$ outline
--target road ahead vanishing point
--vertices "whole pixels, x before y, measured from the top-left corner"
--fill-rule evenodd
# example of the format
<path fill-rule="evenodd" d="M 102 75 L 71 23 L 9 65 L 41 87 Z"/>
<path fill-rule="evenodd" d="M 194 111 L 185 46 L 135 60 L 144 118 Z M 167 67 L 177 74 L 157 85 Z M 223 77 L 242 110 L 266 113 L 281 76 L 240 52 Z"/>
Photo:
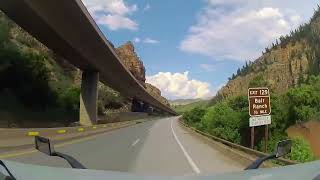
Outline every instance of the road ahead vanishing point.
<path fill-rule="evenodd" d="M 242 170 L 244 166 L 236 161 L 227 157 L 220 152 L 197 137 L 191 134 L 179 125 L 177 117 L 172 117 L 147 122 L 101 134 L 89 140 L 66 143 L 58 146 L 56 150 L 73 156 L 90 169 L 109 170 L 151 175 L 176 175 L 205 174 L 214 174 Z M 64 160 L 54 157 L 50 157 L 41 153 L 37 152 L 35 153 L 9 158 L 8 160 L 16 161 L 33 164 L 62 167 L 70 167 Z"/>

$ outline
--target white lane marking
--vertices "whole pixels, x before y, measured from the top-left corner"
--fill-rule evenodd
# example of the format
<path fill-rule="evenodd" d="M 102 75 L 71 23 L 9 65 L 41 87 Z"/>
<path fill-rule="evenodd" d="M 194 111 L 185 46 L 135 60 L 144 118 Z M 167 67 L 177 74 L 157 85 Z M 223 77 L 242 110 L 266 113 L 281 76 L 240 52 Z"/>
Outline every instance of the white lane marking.
<path fill-rule="evenodd" d="M 200 174 L 201 171 L 200 170 L 197 166 L 193 160 L 187 152 L 184 147 L 181 143 L 176 134 L 173 128 L 173 118 L 171 121 L 171 129 L 174 137 L 177 143 L 180 147 L 183 152 L 184 156 L 186 157 L 188 162 L 192 168 L 195 173 Z"/>
<path fill-rule="evenodd" d="M 140 140 L 141 139 L 137 139 L 137 140 L 133 142 L 131 146 L 135 146 Z"/>

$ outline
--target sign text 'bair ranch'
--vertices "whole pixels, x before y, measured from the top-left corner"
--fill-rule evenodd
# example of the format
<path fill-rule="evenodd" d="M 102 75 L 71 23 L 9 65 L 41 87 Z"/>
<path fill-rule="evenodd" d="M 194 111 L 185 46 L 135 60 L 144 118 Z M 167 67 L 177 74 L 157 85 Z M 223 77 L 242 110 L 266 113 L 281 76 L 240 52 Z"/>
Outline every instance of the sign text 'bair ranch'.
<path fill-rule="evenodd" d="M 270 98 L 269 89 L 267 88 L 249 88 L 248 90 L 249 108 L 249 112 L 250 116 L 255 116 L 270 115 L 271 111 L 270 102 Z"/>
<path fill-rule="evenodd" d="M 268 131 L 268 125 L 271 124 L 271 116 L 270 97 L 270 93 L 268 88 L 249 88 L 248 90 L 249 110 L 250 117 L 249 121 L 249 125 L 251 128 L 251 147 L 253 150 L 254 146 L 254 138 L 255 134 L 254 130 L 256 126 L 260 126 L 265 125 L 265 135 L 264 152 L 267 152 Z"/>

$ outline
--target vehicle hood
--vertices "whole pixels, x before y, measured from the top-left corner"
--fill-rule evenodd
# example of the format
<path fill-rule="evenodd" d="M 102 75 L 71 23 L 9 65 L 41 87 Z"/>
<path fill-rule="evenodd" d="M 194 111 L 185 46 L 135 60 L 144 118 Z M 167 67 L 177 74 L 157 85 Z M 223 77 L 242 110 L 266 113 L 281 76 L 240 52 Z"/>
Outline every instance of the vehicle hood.
<path fill-rule="evenodd" d="M 306 180 L 313 179 L 320 174 L 320 161 L 316 161 L 308 163 L 301 164 L 282 167 L 263 169 L 243 171 L 224 174 L 212 175 L 200 176 L 202 175 L 182 176 L 143 176 L 129 173 L 99 170 L 81 169 L 62 168 L 42 166 L 26 164 L 10 161 L 3 161 L 7 166 L 15 177 L 19 180 L 57 180 L 57 179 L 61 180 L 65 179 L 72 180 L 100 180 L 104 179 L 113 180 L 168 180 L 223 180 L 231 179 L 244 180 L 267 180 L 271 179 L 284 180 L 290 179 L 291 180 L 299 179 Z M 2 168 L 0 168 L 0 172 L 6 174 L 5 170 Z M 1 180 L 1 174 L 0 177 Z"/>

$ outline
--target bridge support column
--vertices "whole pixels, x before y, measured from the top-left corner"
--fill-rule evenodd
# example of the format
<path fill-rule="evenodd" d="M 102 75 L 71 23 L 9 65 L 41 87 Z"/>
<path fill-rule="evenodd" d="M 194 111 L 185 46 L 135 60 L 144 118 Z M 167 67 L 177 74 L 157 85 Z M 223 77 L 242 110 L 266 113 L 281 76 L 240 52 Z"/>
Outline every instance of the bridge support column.
<path fill-rule="evenodd" d="M 98 90 L 97 86 L 98 86 L 99 77 L 99 73 L 94 71 L 83 71 L 82 76 L 81 90 L 80 99 L 80 116 L 79 114 L 80 120 L 80 124 L 82 125 L 89 126 L 97 123 L 97 106 Z"/>

